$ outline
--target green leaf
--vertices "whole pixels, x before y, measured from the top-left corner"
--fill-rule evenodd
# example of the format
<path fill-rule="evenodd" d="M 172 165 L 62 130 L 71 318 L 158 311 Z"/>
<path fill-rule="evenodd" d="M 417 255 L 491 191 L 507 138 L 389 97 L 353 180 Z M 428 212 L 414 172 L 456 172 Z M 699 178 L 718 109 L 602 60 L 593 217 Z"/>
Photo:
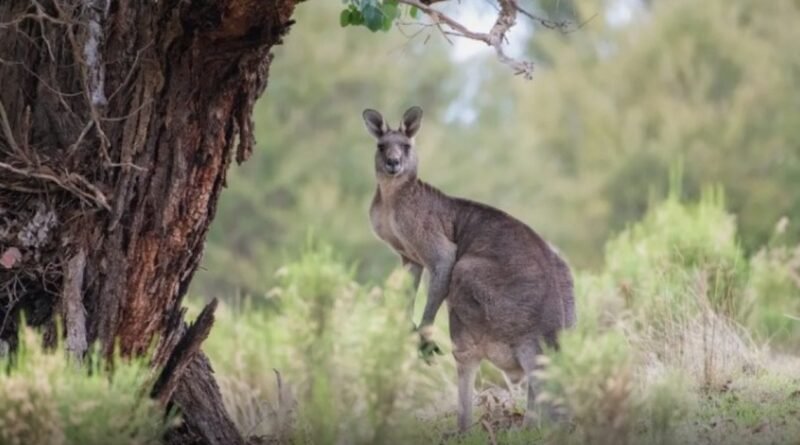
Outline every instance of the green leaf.
<path fill-rule="evenodd" d="M 411 6 L 410 11 L 409 13 L 411 17 L 415 19 L 418 17 L 419 9 L 415 6 Z"/>
<path fill-rule="evenodd" d="M 389 3 L 384 3 L 381 8 L 384 15 L 390 22 L 399 16 L 398 12 L 398 5 Z"/>
<path fill-rule="evenodd" d="M 350 24 L 356 26 L 364 24 L 365 21 L 363 16 L 360 11 L 354 10 L 350 12 Z"/>
<path fill-rule="evenodd" d="M 341 27 L 344 27 L 349 26 L 347 25 L 351 23 L 351 11 L 347 9 L 345 9 L 341 11 L 340 16 L 340 23 Z"/>
<path fill-rule="evenodd" d="M 398 6 L 395 4 L 389 3 L 389 0 L 387 0 L 381 7 L 384 16 L 383 19 L 383 25 L 382 27 L 385 32 L 391 29 L 392 24 L 399 14 Z"/>
<path fill-rule="evenodd" d="M 366 27 L 374 32 L 382 29 L 383 25 L 384 14 L 376 3 L 371 1 L 362 4 L 362 10 L 361 10 Z"/>

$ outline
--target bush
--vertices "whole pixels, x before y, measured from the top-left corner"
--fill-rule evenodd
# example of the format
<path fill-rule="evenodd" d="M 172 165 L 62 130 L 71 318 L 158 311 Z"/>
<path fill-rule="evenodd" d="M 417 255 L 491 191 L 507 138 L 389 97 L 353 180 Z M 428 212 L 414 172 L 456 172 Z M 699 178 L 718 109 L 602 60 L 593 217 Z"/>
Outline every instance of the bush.
<path fill-rule="evenodd" d="M 722 194 L 709 189 L 698 204 L 681 203 L 675 191 L 663 202 L 653 207 L 641 222 L 633 225 L 608 243 L 606 251 L 607 271 L 597 280 L 609 287 L 603 292 L 617 295 L 625 307 L 617 320 L 635 347 L 649 374 L 661 375 L 678 369 L 704 388 L 719 386 L 744 370 L 755 369 L 760 358 L 758 349 L 739 325 L 754 309 L 748 287 L 748 264 L 737 240 L 734 218 L 724 210 Z"/>
<path fill-rule="evenodd" d="M 0 444 L 73 444 L 78 445 L 111 444 L 159 444 L 166 430 L 163 411 L 148 395 L 150 373 L 146 362 L 117 360 L 112 368 L 95 352 L 87 358 L 88 369 L 70 361 L 62 347 L 46 352 L 41 346 L 41 338 L 28 328 L 22 334 L 19 348 L 13 358 L 0 359 L 0 423 Z"/>
<path fill-rule="evenodd" d="M 742 295 L 747 277 L 747 263 L 737 240 L 734 218 L 725 211 L 721 192 L 709 190 L 698 204 L 682 204 L 675 193 L 649 211 L 642 221 L 633 225 L 608 243 L 606 249 L 606 270 L 619 287 L 628 307 L 643 314 L 647 322 L 664 322 L 673 318 L 695 315 L 707 302 L 716 313 L 735 318 L 741 317 L 746 304 Z"/>

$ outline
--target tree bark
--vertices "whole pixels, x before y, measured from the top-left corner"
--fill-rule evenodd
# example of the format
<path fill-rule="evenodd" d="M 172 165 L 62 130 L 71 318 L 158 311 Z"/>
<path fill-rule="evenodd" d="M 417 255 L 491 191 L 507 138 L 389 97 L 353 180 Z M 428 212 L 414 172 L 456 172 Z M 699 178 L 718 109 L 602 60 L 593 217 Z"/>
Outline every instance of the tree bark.
<path fill-rule="evenodd" d="M 253 105 L 266 86 L 272 46 L 280 43 L 290 25 L 295 0 L 37 0 L 3 0 L 0 4 L 0 284 L 0 338 L 14 348 L 18 314 L 24 310 L 28 324 L 51 327 L 55 316 L 63 318 L 69 352 L 82 357 L 89 343 L 100 341 L 108 355 L 116 345 L 125 355 L 142 355 L 159 338 L 154 363 L 176 374 L 164 377 L 169 392 L 157 394 L 162 401 L 182 405 L 189 436 L 199 443 L 243 443 L 225 413 L 207 360 L 197 350 L 205 334 L 184 326 L 181 302 L 200 260 L 204 241 L 231 161 L 244 162 L 254 147 L 251 116 Z M 207 315 L 213 323 L 213 306 Z"/>

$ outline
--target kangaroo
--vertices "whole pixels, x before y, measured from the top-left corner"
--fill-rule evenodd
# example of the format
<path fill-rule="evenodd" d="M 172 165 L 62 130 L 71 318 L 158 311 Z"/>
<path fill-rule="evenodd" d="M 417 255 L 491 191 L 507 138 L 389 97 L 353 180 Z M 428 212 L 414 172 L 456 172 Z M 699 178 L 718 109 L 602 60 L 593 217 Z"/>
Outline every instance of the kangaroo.
<path fill-rule="evenodd" d="M 423 269 L 429 273 L 427 300 L 418 330 L 422 345 L 430 346 L 431 328 L 442 302 L 447 301 L 451 338 L 458 377 L 458 429 L 463 432 L 471 426 L 474 382 L 480 362 L 485 358 L 502 370 L 510 381 L 516 384 L 527 378 L 527 397 L 526 424 L 534 419 L 535 400 L 540 384 L 536 377 L 537 359 L 543 344 L 556 348 L 558 331 L 574 326 L 576 320 L 572 276 L 568 265 L 551 246 L 525 224 L 504 212 L 487 205 L 447 195 L 416 177 L 418 162 L 414 139 L 421 126 L 422 108 L 415 106 L 406 111 L 398 128 L 392 130 L 378 111 L 365 109 L 363 117 L 368 132 L 378 140 L 375 158 L 376 190 L 369 213 L 374 233 L 398 254 L 405 268 L 410 270 L 416 291 Z"/>

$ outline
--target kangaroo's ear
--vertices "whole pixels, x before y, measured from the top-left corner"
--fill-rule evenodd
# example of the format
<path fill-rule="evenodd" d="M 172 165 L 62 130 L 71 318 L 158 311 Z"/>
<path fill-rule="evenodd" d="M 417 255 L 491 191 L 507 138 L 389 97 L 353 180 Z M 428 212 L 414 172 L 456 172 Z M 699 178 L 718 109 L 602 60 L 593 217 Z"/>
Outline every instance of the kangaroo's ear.
<path fill-rule="evenodd" d="M 400 127 L 400 131 L 404 132 L 407 137 L 411 138 L 415 136 L 421 127 L 421 122 L 423 111 L 419 106 L 411 106 L 404 114 L 402 123 Z"/>
<path fill-rule="evenodd" d="M 388 131 L 388 127 L 382 116 L 378 111 L 371 109 L 365 109 L 362 114 L 367 130 L 376 138 L 380 138 Z"/>

